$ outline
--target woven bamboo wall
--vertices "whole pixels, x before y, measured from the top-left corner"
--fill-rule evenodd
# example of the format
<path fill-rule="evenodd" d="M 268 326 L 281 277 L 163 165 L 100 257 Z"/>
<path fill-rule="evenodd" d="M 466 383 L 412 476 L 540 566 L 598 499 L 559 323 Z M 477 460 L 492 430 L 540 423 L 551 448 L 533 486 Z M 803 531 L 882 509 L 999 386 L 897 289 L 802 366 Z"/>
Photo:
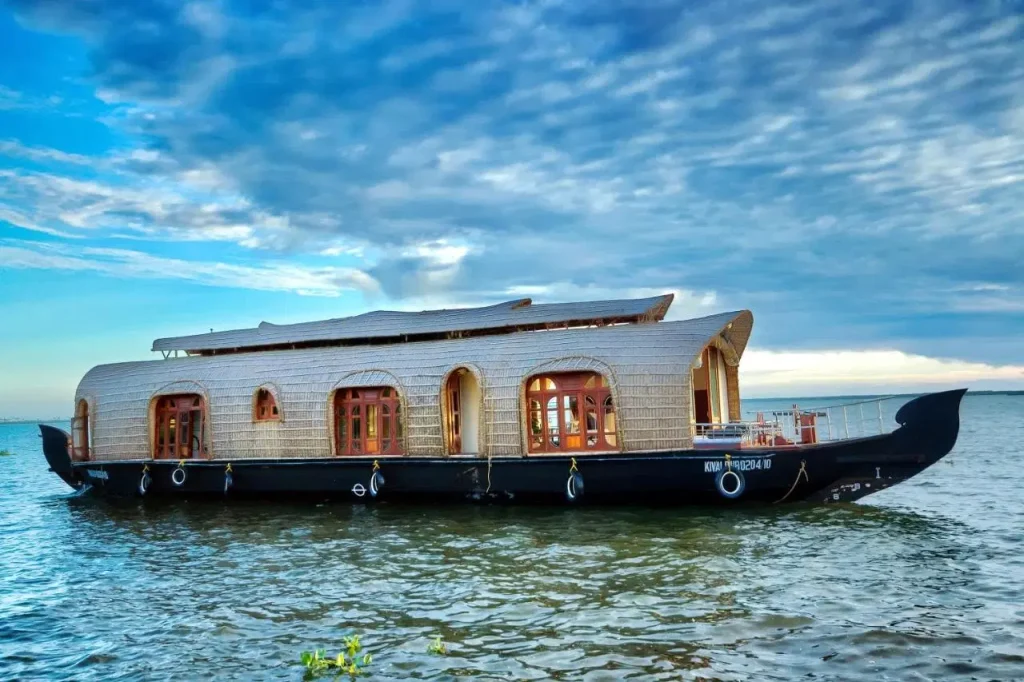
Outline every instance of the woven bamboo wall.
<path fill-rule="evenodd" d="M 148 459 L 152 450 L 152 411 L 156 396 L 182 392 L 203 394 L 208 405 L 207 450 L 213 458 L 318 458 L 332 455 L 331 395 L 340 387 L 391 384 L 400 394 L 405 421 L 405 448 L 409 455 L 444 455 L 441 392 L 448 372 L 465 365 L 481 375 L 483 391 L 482 451 L 487 456 L 515 456 L 525 454 L 524 381 L 534 372 L 590 369 L 605 374 L 610 379 L 621 441 L 626 451 L 690 448 L 690 364 L 703 348 L 722 332 L 738 362 L 753 323 L 749 312 L 743 311 L 694 320 L 540 332 L 379 346 L 362 346 L 245 353 L 105 365 L 94 368 L 83 379 L 75 397 L 89 397 L 93 430 L 93 458 L 100 460 Z M 253 393 L 260 387 L 272 386 L 281 415 L 280 421 L 253 422 Z"/>

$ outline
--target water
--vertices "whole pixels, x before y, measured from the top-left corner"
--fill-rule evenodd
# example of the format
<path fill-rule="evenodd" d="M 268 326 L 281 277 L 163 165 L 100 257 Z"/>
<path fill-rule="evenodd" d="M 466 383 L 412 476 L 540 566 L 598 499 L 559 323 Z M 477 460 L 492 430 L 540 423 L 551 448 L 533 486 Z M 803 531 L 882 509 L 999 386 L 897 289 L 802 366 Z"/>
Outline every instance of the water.
<path fill-rule="evenodd" d="M 779 507 L 751 511 L 451 507 L 445 509 L 209 503 L 117 504 L 75 497 L 45 466 L 34 425 L 0 425 L 0 447 L 17 453 L 0 459 L 0 679 L 102 680 L 173 679 L 301 680 L 300 651 L 318 646 L 338 652 L 343 634 L 358 633 L 373 656 L 371 679 L 477 680 L 793 680 L 1024 680 L 1024 458 L 1024 397 L 967 396 L 960 441 L 951 456 L 917 478 L 851 506 Z M 448 656 L 427 654 L 427 645 L 438 634 L 448 643 Z"/>

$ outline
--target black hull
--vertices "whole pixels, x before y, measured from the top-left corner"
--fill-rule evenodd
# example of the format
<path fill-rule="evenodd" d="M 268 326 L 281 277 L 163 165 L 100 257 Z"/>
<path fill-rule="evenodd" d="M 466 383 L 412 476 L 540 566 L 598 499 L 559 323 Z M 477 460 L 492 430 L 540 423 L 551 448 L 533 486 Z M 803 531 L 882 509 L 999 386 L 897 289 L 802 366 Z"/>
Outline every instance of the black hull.
<path fill-rule="evenodd" d="M 462 456 L 446 458 L 405 457 L 211 461 L 187 461 L 181 471 L 176 461 L 70 462 L 66 432 L 40 424 L 45 454 L 52 470 L 74 488 L 119 497 L 173 498 L 178 497 L 298 497 L 319 500 L 438 502 L 451 501 L 528 502 L 574 504 L 656 504 L 689 505 L 794 502 L 849 502 L 902 482 L 934 464 L 951 450 L 959 433 L 959 408 L 965 389 L 924 395 L 904 405 L 895 416 L 901 426 L 888 435 L 807 446 L 729 450 L 698 450 L 600 455 L 483 458 Z M 738 483 L 743 485 L 738 495 L 728 495 Z"/>

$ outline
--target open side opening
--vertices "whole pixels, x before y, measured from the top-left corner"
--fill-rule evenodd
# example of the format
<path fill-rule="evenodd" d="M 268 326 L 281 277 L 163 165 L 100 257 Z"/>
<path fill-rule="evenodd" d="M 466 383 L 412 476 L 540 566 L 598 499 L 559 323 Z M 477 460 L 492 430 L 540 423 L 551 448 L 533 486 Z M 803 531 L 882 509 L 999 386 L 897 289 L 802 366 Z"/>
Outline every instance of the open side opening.
<path fill-rule="evenodd" d="M 723 354 L 715 346 L 708 346 L 701 353 L 697 366 L 692 369 L 692 384 L 694 412 L 694 418 L 699 434 L 703 427 L 730 422 L 730 393 L 728 383 L 728 374 Z"/>
<path fill-rule="evenodd" d="M 444 408 L 443 413 L 446 448 L 447 454 L 477 454 L 481 453 L 480 434 L 480 414 L 482 403 L 482 393 L 475 375 L 466 368 L 458 368 L 450 373 L 444 388 L 443 402 Z"/>
<path fill-rule="evenodd" d="M 154 459 L 198 459 L 206 457 L 206 406 L 203 397 L 197 394 L 178 394 L 162 396 L 157 399 L 154 411 Z"/>
<path fill-rule="evenodd" d="M 404 455 L 403 442 L 404 425 L 400 399 L 396 389 L 389 386 L 375 386 L 339 389 L 335 392 L 333 401 L 335 449 L 336 454 L 343 456 L 378 455 Z"/>
<path fill-rule="evenodd" d="M 617 440 L 615 407 L 608 381 L 604 376 L 593 372 L 538 374 L 527 379 L 528 453 L 555 453 L 616 450 L 620 448 Z"/>
<path fill-rule="evenodd" d="M 92 446 L 89 425 L 89 409 L 88 402 L 84 399 L 80 399 L 76 405 L 75 415 L 72 421 L 72 448 L 71 457 L 73 461 L 87 461 L 91 458 Z"/>

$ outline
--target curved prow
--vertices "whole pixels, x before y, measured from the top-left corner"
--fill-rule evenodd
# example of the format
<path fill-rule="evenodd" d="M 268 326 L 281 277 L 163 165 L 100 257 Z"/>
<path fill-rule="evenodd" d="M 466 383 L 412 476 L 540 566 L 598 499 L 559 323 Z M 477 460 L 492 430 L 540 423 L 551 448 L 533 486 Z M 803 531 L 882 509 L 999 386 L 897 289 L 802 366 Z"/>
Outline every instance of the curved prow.
<path fill-rule="evenodd" d="M 51 470 L 69 485 L 77 490 L 84 484 L 74 470 L 68 447 L 70 440 L 70 434 L 58 428 L 43 424 L 39 424 L 43 445 L 43 452 Z"/>
<path fill-rule="evenodd" d="M 959 412 L 962 399 L 968 389 L 956 389 L 919 396 L 904 405 L 896 412 L 895 421 L 901 425 L 897 432 L 906 432 L 911 435 L 919 449 L 929 453 L 936 460 L 951 451 L 958 437 L 960 422 Z"/>

